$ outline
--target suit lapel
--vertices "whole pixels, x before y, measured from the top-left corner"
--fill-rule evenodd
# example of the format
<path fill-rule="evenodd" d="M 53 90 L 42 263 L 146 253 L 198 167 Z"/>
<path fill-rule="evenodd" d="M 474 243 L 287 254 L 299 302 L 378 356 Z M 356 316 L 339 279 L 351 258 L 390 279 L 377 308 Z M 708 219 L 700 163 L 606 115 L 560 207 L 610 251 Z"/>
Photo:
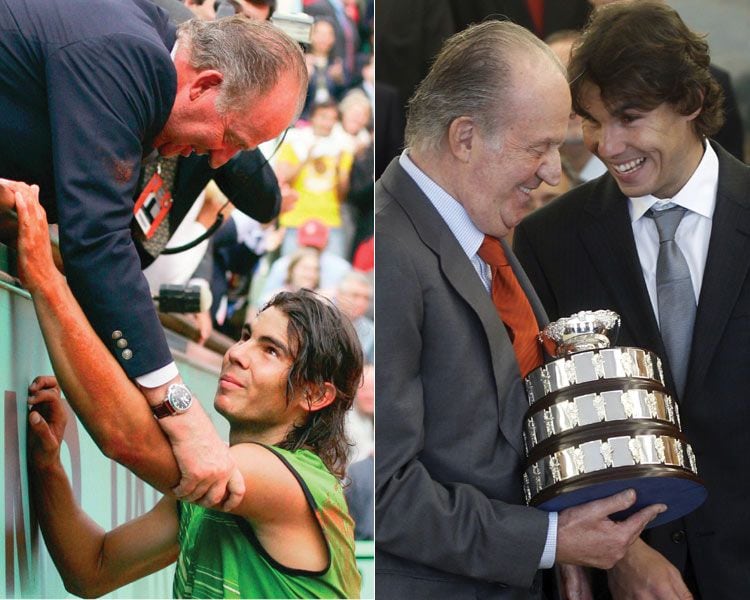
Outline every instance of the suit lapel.
<path fill-rule="evenodd" d="M 549 319 L 544 308 L 531 283 L 508 243 L 504 240 L 502 240 L 503 247 L 509 262 L 521 286 L 529 301 L 536 318 L 539 329 L 543 329 L 548 324 Z"/>
<path fill-rule="evenodd" d="M 686 398 L 690 398 L 690 390 L 700 386 L 726 326 L 750 267 L 750 199 L 748 195 L 750 180 L 747 168 L 738 164 L 719 147 L 714 146 L 719 156 L 719 183 L 707 258 L 696 317 L 686 391 Z"/>
<path fill-rule="evenodd" d="M 633 235 L 627 200 L 609 175 L 605 175 L 599 182 L 586 208 L 581 214 L 580 237 L 598 274 L 597 280 L 602 286 L 606 287 L 622 320 L 623 328 L 639 331 L 638 338 L 643 339 L 650 348 L 663 356 L 664 350 L 643 277 Z M 591 306 L 591 310 L 602 308 Z"/>
<path fill-rule="evenodd" d="M 438 257 L 442 272 L 449 283 L 455 290 L 472 308 L 480 319 L 488 341 L 495 383 L 499 417 L 499 426 L 503 434 L 520 457 L 524 458 L 520 423 L 526 408 L 522 383 L 512 344 L 492 301 L 471 263 L 451 231 L 428 199 L 394 159 L 381 177 L 384 186 L 409 217 L 421 239 Z M 512 386 L 518 387 L 518 395 L 510 392 Z"/>

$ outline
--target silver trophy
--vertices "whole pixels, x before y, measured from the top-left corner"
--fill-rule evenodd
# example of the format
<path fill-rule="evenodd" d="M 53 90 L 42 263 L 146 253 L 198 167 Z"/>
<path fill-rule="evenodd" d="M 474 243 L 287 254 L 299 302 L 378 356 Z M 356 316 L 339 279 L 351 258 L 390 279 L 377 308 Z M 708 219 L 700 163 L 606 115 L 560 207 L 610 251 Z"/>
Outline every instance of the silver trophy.
<path fill-rule="evenodd" d="M 678 407 L 666 389 L 661 360 L 651 351 L 630 347 L 611 347 L 619 332 L 620 318 L 613 310 L 583 311 L 549 324 L 539 335 L 539 340 L 553 360 L 526 376 L 525 385 L 530 407 L 525 416 L 523 436 L 527 459 L 523 476 L 524 493 L 528 504 L 547 510 L 559 510 L 611 495 L 630 488 L 636 489 L 637 503 L 620 518 L 653 503 L 664 503 L 669 508 L 648 525 L 653 526 L 668 522 L 692 511 L 704 501 L 707 493 L 698 476 L 694 453 L 682 434 Z"/>

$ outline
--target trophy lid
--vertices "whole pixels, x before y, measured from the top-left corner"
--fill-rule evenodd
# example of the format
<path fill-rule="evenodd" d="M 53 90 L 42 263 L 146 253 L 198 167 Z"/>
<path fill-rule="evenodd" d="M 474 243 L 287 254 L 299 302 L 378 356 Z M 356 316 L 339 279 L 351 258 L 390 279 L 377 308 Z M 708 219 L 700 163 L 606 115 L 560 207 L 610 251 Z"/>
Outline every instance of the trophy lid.
<path fill-rule="evenodd" d="M 619 315 L 612 310 L 598 310 L 594 311 L 580 311 L 568 317 L 562 318 L 548 324 L 539 335 L 539 340 L 550 355 L 557 357 L 561 357 L 574 352 L 610 347 L 616 341 L 621 321 Z"/>

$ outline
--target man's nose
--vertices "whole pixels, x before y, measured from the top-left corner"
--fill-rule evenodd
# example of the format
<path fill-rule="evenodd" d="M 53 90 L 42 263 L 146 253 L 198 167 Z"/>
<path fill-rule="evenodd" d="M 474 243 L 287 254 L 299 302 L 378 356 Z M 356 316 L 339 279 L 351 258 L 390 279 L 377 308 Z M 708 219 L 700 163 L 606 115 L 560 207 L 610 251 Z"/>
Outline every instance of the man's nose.
<path fill-rule="evenodd" d="M 624 151 L 624 143 L 617 127 L 601 127 L 596 134 L 596 154 L 603 158 L 609 158 L 616 157 Z"/>
<path fill-rule="evenodd" d="M 537 174 L 543 181 L 552 186 L 557 186 L 561 179 L 561 162 L 559 149 L 555 147 L 550 149 L 545 155 L 544 160 L 537 172 Z"/>

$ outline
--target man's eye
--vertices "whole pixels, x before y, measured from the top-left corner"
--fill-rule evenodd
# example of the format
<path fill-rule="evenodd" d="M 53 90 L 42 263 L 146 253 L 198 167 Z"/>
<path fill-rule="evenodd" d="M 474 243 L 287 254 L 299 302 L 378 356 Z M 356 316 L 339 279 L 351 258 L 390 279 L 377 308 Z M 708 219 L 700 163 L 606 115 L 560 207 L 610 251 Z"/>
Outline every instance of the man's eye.
<path fill-rule="evenodd" d="M 266 349 L 266 353 L 277 358 L 279 354 L 278 351 L 275 347 L 271 346 L 267 346 Z"/>

